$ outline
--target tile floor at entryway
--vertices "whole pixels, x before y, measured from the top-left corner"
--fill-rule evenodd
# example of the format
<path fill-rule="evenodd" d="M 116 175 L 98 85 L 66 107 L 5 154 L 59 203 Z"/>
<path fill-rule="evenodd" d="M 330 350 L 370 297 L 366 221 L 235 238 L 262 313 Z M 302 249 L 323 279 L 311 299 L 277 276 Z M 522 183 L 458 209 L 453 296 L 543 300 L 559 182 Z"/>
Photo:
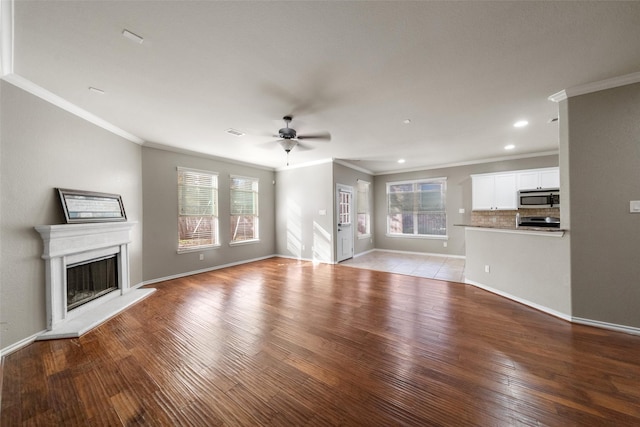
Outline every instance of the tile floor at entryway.
<path fill-rule="evenodd" d="M 465 259 L 452 257 L 421 254 L 390 252 L 390 251 L 375 250 L 348 260 L 341 262 L 340 265 L 373 270 L 395 273 L 442 280 L 459 282 L 464 283 L 464 277 Z"/>

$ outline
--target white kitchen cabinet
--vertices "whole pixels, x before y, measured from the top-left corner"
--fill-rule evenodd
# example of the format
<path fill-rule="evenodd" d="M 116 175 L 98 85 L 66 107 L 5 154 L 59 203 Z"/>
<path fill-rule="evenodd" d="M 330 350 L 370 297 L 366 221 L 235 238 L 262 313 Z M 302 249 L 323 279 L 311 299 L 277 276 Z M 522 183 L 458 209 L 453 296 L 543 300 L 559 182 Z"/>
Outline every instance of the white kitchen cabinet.
<path fill-rule="evenodd" d="M 492 174 L 472 175 L 472 210 L 512 210 L 517 209 L 517 175 L 514 173 L 500 173 L 498 174 Z"/>
<path fill-rule="evenodd" d="M 559 168 L 554 168 L 535 169 L 517 172 L 517 178 L 518 182 L 517 187 L 518 190 L 526 190 L 546 188 L 559 188 L 560 184 L 559 173 Z"/>
<path fill-rule="evenodd" d="M 540 175 L 540 188 L 560 188 L 560 181 L 559 168 L 553 168 L 546 170 L 541 170 Z"/>

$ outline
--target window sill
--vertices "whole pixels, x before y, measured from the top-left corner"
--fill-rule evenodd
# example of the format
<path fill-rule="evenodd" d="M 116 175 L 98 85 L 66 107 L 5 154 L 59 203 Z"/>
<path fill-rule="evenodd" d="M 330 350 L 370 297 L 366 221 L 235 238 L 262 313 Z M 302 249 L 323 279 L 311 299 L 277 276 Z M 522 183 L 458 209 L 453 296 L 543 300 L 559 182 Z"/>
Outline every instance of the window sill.
<path fill-rule="evenodd" d="M 196 252 L 214 249 L 218 248 L 222 245 L 218 244 L 215 244 L 217 245 L 211 245 L 195 247 L 192 248 L 178 249 L 177 252 L 179 254 L 191 253 Z"/>
<path fill-rule="evenodd" d="M 396 238 L 418 239 L 437 240 L 448 240 L 448 235 L 419 235 L 397 234 L 391 234 L 387 233 L 385 237 Z"/>
<path fill-rule="evenodd" d="M 237 246 L 253 244 L 261 242 L 260 241 L 260 239 L 253 239 L 251 240 L 247 240 L 234 242 L 230 242 L 229 245 L 230 246 Z"/>

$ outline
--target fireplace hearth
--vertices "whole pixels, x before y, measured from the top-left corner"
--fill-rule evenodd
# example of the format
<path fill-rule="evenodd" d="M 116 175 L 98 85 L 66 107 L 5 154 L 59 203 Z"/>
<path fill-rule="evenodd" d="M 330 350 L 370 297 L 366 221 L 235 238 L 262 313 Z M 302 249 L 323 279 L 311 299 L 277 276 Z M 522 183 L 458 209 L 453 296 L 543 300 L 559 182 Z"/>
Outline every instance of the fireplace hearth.
<path fill-rule="evenodd" d="M 41 226 L 35 227 L 43 239 L 44 249 L 42 257 L 45 261 L 47 326 L 47 331 L 36 339 L 52 339 L 78 337 L 89 330 L 154 292 L 156 289 L 136 289 L 131 287 L 129 275 L 129 245 L 131 241 L 130 233 L 136 222 L 106 222 Z"/>

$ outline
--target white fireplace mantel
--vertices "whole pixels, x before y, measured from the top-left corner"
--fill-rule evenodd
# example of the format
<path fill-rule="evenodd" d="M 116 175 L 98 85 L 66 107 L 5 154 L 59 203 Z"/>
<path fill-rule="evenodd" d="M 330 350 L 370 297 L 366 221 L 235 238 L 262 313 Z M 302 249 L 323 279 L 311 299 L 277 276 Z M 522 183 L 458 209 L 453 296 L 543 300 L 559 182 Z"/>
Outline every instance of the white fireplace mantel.
<path fill-rule="evenodd" d="M 50 339 L 78 337 L 87 331 L 105 321 L 154 292 L 154 289 L 132 289 L 129 276 L 129 245 L 131 241 L 131 230 L 138 222 L 122 222 L 81 223 L 77 224 L 47 225 L 35 227 L 43 239 L 44 248 L 42 257 L 46 264 L 46 289 L 47 331 L 37 339 Z M 110 255 L 117 255 L 119 289 L 112 292 L 67 312 L 67 279 L 66 270 L 69 265 Z"/>

